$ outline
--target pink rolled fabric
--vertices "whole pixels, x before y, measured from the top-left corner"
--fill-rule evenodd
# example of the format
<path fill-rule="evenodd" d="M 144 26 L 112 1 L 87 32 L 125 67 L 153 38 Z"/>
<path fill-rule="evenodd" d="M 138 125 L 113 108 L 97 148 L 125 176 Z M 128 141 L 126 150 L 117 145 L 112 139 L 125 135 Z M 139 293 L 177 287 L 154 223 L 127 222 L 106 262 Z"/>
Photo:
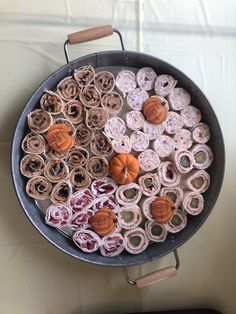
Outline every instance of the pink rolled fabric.
<path fill-rule="evenodd" d="M 109 92 L 111 93 L 107 93 L 102 97 L 101 102 L 103 108 L 107 110 L 110 114 L 115 114 L 119 112 L 122 109 L 123 105 L 123 100 L 119 93 L 113 92 Z"/>
<path fill-rule="evenodd" d="M 140 131 L 135 131 L 131 134 L 130 139 L 130 140 L 132 144 L 132 149 L 138 152 L 144 151 L 144 150 L 148 148 L 149 144 L 149 139 L 147 135 Z"/>
<path fill-rule="evenodd" d="M 82 123 L 80 124 L 79 124 L 75 131 L 76 144 L 80 147 L 85 147 L 90 143 L 94 136 L 94 132 L 85 125 Z"/>
<path fill-rule="evenodd" d="M 110 92 L 114 89 L 115 83 L 115 79 L 112 73 L 107 71 L 101 71 L 96 74 L 94 80 L 95 85 L 100 92 L 102 93 L 106 93 Z"/>
<path fill-rule="evenodd" d="M 72 208 L 73 212 L 79 212 L 87 209 L 91 207 L 92 207 L 94 199 L 93 195 L 90 189 L 87 188 L 83 190 L 75 192 L 72 196 L 70 200 L 70 204 Z"/>
<path fill-rule="evenodd" d="M 203 211 L 204 207 L 204 199 L 202 195 L 198 193 L 191 191 L 187 191 L 186 193 L 185 191 L 184 197 L 182 203 L 182 207 L 184 211 L 185 212 L 194 216 L 199 214 Z"/>
<path fill-rule="evenodd" d="M 167 118 L 164 122 L 165 131 L 169 134 L 174 134 L 181 130 L 183 128 L 184 124 L 184 122 L 182 118 L 178 113 L 171 111 L 170 111 L 167 116 Z"/>
<path fill-rule="evenodd" d="M 195 143 L 197 143 L 204 144 L 208 142 L 210 138 L 210 129 L 208 125 L 204 123 L 198 123 L 192 130 L 192 137 Z"/>
<path fill-rule="evenodd" d="M 91 183 L 91 179 L 87 172 L 85 168 L 83 167 L 77 166 L 79 167 L 74 167 L 72 171 L 71 171 L 69 175 L 69 179 L 70 183 L 74 190 L 78 191 L 80 190 L 84 190 L 84 189 L 89 187 Z"/>
<path fill-rule="evenodd" d="M 170 198 L 173 201 L 175 209 L 178 209 L 183 199 L 184 194 L 183 190 L 179 187 L 163 187 L 160 192 L 160 196 L 166 196 Z"/>
<path fill-rule="evenodd" d="M 142 206 L 141 206 L 143 214 L 148 220 L 153 221 L 154 218 L 153 217 L 151 211 L 151 205 L 156 198 L 156 196 L 151 196 L 147 198 L 143 201 L 142 202 Z"/>
<path fill-rule="evenodd" d="M 100 133 L 96 133 L 90 143 L 90 148 L 93 154 L 97 156 L 108 156 L 112 154 L 113 150 L 113 149 L 111 141 L 107 135 L 106 137 L 106 134 L 102 132 L 98 132 Z"/>
<path fill-rule="evenodd" d="M 138 159 L 139 164 L 141 169 L 146 172 L 151 171 L 157 168 L 160 164 L 160 160 L 157 152 L 151 149 L 148 149 L 139 154 Z"/>
<path fill-rule="evenodd" d="M 30 133 L 28 133 L 24 138 L 22 142 L 22 149 L 25 153 L 40 154 L 45 152 L 46 146 L 45 140 L 44 137 L 39 134 L 36 134 L 32 132 Z"/>
<path fill-rule="evenodd" d="M 68 204 L 69 201 L 72 194 L 72 187 L 70 183 L 66 180 L 61 180 L 53 187 L 50 198 L 51 202 L 57 205 Z"/>
<path fill-rule="evenodd" d="M 175 133 L 175 134 L 173 138 L 176 149 L 180 150 L 184 150 L 189 149 L 192 145 L 193 144 L 192 135 L 190 131 L 186 129 L 182 129 Z"/>
<path fill-rule="evenodd" d="M 129 183 L 131 184 L 121 185 L 119 186 L 116 191 L 116 197 L 118 202 L 122 205 L 137 204 L 141 198 L 142 194 L 142 190 L 141 192 L 139 185 L 135 183 Z"/>
<path fill-rule="evenodd" d="M 193 155 L 190 151 L 186 150 L 176 150 L 178 151 L 174 151 L 171 156 L 171 159 L 174 163 L 177 169 L 180 173 L 188 173 L 193 169 L 194 159 Z"/>
<path fill-rule="evenodd" d="M 132 110 L 133 111 L 129 111 L 126 115 L 126 123 L 129 129 L 133 130 L 137 130 L 141 129 L 144 125 L 145 121 L 145 119 L 143 115 L 140 111 Z"/>
<path fill-rule="evenodd" d="M 44 177 L 42 176 L 37 176 L 29 179 L 26 186 L 26 193 L 31 197 L 38 200 L 43 200 L 49 198 L 50 195 L 52 190 L 52 185 L 50 181 Z"/>
<path fill-rule="evenodd" d="M 61 160 L 51 160 L 47 162 L 44 169 L 44 176 L 51 182 L 58 182 L 63 179 L 65 179 L 68 177 L 69 173 L 69 169 L 65 161 Z"/>
<path fill-rule="evenodd" d="M 210 182 L 210 177 L 208 173 L 204 170 L 192 170 L 189 174 L 189 175 L 184 181 L 185 186 L 189 189 L 195 192 L 199 193 L 203 193 L 209 188 Z"/>
<path fill-rule="evenodd" d="M 164 225 L 168 232 L 172 233 L 176 233 L 179 232 L 185 228 L 187 224 L 187 217 L 185 213 L 181 210 L 177 210 L 179 209 L 173 211 L 173 215 L 172 219 L 168 222 L 164 224 Z"/>
<path fill-rule="evenodd" d="M 112 140 L 112 144 L 113 148 L 116 153 L 130 153 L 132 148 L 132 144 L 130 138 L 126 135 L 124 135 L 119 138 Z"/>
<path fill-rule="evenodd" d="M 105 133 L 111 138 L 114 139 L 119 138 L 125 134 L 126 130 L 126 128 L 124 120 L 119 117 L 113 117 L 108 120 L 107 121 L 104 128 Z"/>
<path fill-rule="evenodd" d="M 167 232 L 166 228 L 164 224 L 159 224 L 155 221 L 146 221 L 145 226 L 145 230 L 147 237 L 150 241 L 157 242 L 164 242 L 167 236 Z"/>
<path fill-rule="evenodd" d="M 155 94 L 159 96 L 165 97 L 173 90 L 177 83 L 177 79 L 176 81 L 171 75 L 167 75 L 163 74 L 164 75 L 158 75 L 155 81 L 154 90 L 155 90 Z"/>
<path fill-rule="evenodd" d="M 84 229 L 86 230 L 80 230 L 75 232 L 73 236 L 73 240 L 76 245 L 83 251 L 87 253 L 91 253 L 97 251 L 99 248 L 101 244 L 101 238 L 94 232 L 90 230 L 88 230 Z"/>
<path fill-rule="evenodd" d="M 138 182 L 143 194 L 146 196 L 151 197 L 149 196 L 157 195 L 160 190 L 161 186 L 161 184 L 158 175 L 155 173 L 148 173 L 144 175 L 140 177 L 139 176 Z"/>
<path fill-rule="evenodd" d="M 44 159 L 39 155 L 35 154 L 26 154 L 22 159 L 20 163 L 20 170 L 23 175 L 29 178 L 41 175 L 44 169 L 45 165 Z"/>
<path fill-rule="evenodd" d="M 94 80 L 95 74 L 94 68 L 90 65 L 85 65 L 87 66 L 83 66 L 77 69 L 75 69 L 74 73 L 74 77 L 77 82 L 80 89 L 83 89 L 85 86 L 90 84 L 90 82 Z"/>
<path fill-rule="evenodd" d="M 68 121 L 74 124 L 78 124 L 84 120 L 85 116 L 85 110 L 84 106 L 80 101 L 76 100 L 71 100 L 64 105 L 63 109 L 63 113 L 66 119 L 68 119 Z"/>
<path fill-rule="evenodd" d="M 144 251 L 147 247 L 149 243 L 148 239 L 145 232 L 142 228 L 138 227 L 131 230 L 129 230 L 124 233 L 124 239 L 125 247 L 126 251 L 130 253 L 131 254 L 138 254 Z"/>
<path fill-rule="evenodd" d="M 180 182 L 181 176 L 179 172 L 173 162 L 169 161 L 164 161 L 166 162 L 162 162 L 158 168 L 158 174 L 162 185 L 168 187 L 173 187 L 178 186 Z"/>
<path fill-rule="evenodd" d="M 140 88 L 136 88 L 128 93 L 127 98 L 127 103 L 129 107 L 133 110 L 139 110 L 141 111 L 143 107 L 143 104 L 149 97 L 148 93 L 144 90 Z"/>
<path fill-rule="evenodd" d="M 194 156 L 194 167 L 202 170 L 208 168 L 212 164 L 213 160 L 213 154 L 211 148 L 205 144 L 197 144 L 192 147 L 191 151 Z"/>
<path fill-rule="evenodd" d="M 91 85 L 86 85 L 82 91 L 80 93 L 80 100 L 83 104 L 85 107 L 90 108 L 97 107 L 101 102 L 101 95 L 97 88 L 93 85 L 89 84 Z"/>
<path fill-rule="evenodd" d="M 174 88 L 168 96 L 167 99 L 169 102 L 169 103 L 171 110 L 176 110 L 176 111 L 184 109 L 189 105 L 191 101 L 191 97 L 190 95 L 185 89 L 181 88 Z"/>
<path fill-rule="evenodd" d="M 29 128 L 35 133 L 44 133 L 49 129 L 53 122 L 53 119 L 51 115 L 46 111 L 39 109 L 37 109 L 28 114 L 27 119 Z"/>
<path fill-rule="evenodd" d="M 95 199 L 93 205 L 93 210 L 96 211 L 99 209 L 103 208 L 107 208 L 112 209 L 116 214 L 119 211 L 120 207 L 116 198 L 115 195 L 110 195 L 106 196 L 100 196 L 100 197 Z"/>
<path fill-rule="evenodd" d="M 164 124 L 162 123 L 158 124 L 154 124 L 150 123 L 147 121 L 145 121 L 143 125 L 143 131 L 149 138 L 149 140 L 154 140 L 162 135 L 164 131 Z"/>
<path fill-rule="evenodd" d="M 109 114 L 105 109 L 98 107 L 99 108 L 95 107 L 97 108 L 92 108 L 86 111 L 86 124 L 90 129 L 94 131 L 101 130 L 106 124 L 109 118 Z"/>
<path fill-rule="evenodd" d="M 136 77 L 137 83 L 140 88 L 146 91 L 151 91 L 149 90 L 153 89 L 155 81 L 157 76 L 154 70 L 150 67 L 146 67 L 142 68 L 137 72 Z"/>
<path fill-rule="evenodd" d="M 132 204 L 121 207 L 120 208 L 118 214 L 118 220 L 120 227 L 128 230 L 133 229 L 139 226 L 142 221 L 142 214 L 140 208 L 136 205 L 135 205 Z"/>
<path fill-rule="evenodd" d="M 200 110 L 193 106 L 187 106 L 185 109 L 181 110 L 180 114 L 183 119 L 185 127 L 193 127 L 197 125 L 200 122 L 201 118 L 201 114 Z"/>
<path fill-rule="evenodd" d="M 70 205 L 51 205 L 47 208 L 45 218 L 45 223 L 56 228 L 59 228 L 70 225 L 72 217 L 72 209 Z"/>
<path fill-rule="evenodd" d="M 120 233 L 116 232 L 104 237 L 103 236 L 100 248 L 100 252 L 102 256 L 109 257 L 113 257 L 119 255 L 124 249 L 124 239 L 122 235 Z"/>
<path fill-rule="evenodd" d="M 106 177 L 106 178 L 98 180 L 94 180 L 91 185 L 91 190 L 95 198 L 103 196 L 107 196 L 115 193 L 116 189 L 117 189 L 117 185 L 115 182 L 115 181 L 108 177 Z"/>
<path fill-rule="evenodd" d="M 136 84 L 136 79 L 135 75 L 132 71 L 128 70 L 123 70 L 119 72 L 116 78 L 116 84 L 117 88 L 121 91 L 124 97 L 126 96 L 126 93 L 128 93 L 132 91 L 136 88 L 137 82 Z"/>
<path fill-rule="evenodd" d="M 174 141 L 170 136 L 164 135 L 160 135 L 162 136 L 157 137 L 153 144 L 153 146 L 154 150 L 158 153 L 159 157 L 166 157 L 170 155 L 175 149 Z"/>
<path fill-rule="evenodd" d="M 72 168 L 75 167 L 84 166 L 89 158 L 89 152 L 85 149 L 78 147 L 76 148 L 74 148 L 69 151 L 67 156 L 66 158 L 66 162 L 68 166 Z"/>
<path fill-rule="evenodd" d="M 63 106 L 63 102 L 59 95 L 51 91 L 46 91 L 40 100 L 40 108 L 48 112 L 52 115 L 56 115 L 61 113 L 62 111 Z"/>
<path fill-rule="evenodd" d="M 85 210 L 75 213 L 72 217 L 70 225 L 73 231 L 74 230 L 79 230 L 86 229 L 90 227 L 91 227 L 90 220 L 93 216 L 94 215 L 94 211 L 89 209 L 85 209 Z"/>
<path fill-rule="evenodd" d="M 61 80 L 57 86 L 57 92 L 62 99 L 66 101 L 68 101 L 76 99 L 79 95 L 80 89 L 77 82 L 71 77 L 73 76 L 69 76 L 67 77 L 66 77 L 62 80 Z"/>

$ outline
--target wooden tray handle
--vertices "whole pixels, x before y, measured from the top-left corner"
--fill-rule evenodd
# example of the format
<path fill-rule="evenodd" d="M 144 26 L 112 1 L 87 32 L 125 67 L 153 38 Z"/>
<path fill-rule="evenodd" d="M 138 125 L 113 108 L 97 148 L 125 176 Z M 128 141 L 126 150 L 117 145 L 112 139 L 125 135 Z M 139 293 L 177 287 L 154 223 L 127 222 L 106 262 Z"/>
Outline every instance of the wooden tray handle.
<path fill-rule="evenodd" d="M 113 30 L 111 25 L 102 25 L 104 26 L 100 26 L 92 28 L 87 29 L 73 33 L 69 34 L 68 37 L 68 41 L 70 45 L 81 43 L 90 41 L 102 38 L 113 34 Z"/>
<path fill-rule="evenodd" d="M 176 267 L 172 266 L 171 267 L 167 267 L 162 269 L 158 271 L 156 271 L 144 276 L 137 279 L 136 280 L 136 284 L 138 288 L 143 288 L 162 281 L 170 278 L 176 275 L 177 273 Z"/>

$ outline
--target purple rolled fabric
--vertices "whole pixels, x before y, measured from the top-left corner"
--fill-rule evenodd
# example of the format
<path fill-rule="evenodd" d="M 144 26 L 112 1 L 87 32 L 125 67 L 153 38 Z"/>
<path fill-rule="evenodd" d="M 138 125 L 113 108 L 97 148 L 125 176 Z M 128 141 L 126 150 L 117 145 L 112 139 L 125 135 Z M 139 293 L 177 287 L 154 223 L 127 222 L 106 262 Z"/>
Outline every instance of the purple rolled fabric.
<path fill-rule="evenodd" d="M 137 72 L 136 77 L 137 83 L 138 85 L 142 90 L 149 91 L 153 89 L 155 81 L 157 76 L 154 70 L 150 67 L 145 67 L 143 68 L 142 68 Z"/>
<path fill-rule="evenodd" d="M 162 75 L 158 75 L 156 79 L 154 88 L 155 92 L 156 95 L 160 96 L 165 97 L 170 94 L 172 90 L 173 90 L 177 83 L 177 79 L 176 81 L 171 75 L 167 75 L 163 74 Z"/>
<path fill-rule="evenodd" d="M 204 123 L 198 123 L 192 130 L 192 137 L 195 143 L 205 144 L 209 141 L 210 137 L 210 129 L 208 125 Z"/>
<path fill-rule="evenodd" d="M 174 88 L 168 96 L 167 99 L 168 99 L 171 110 L 176 110 L 176 111 L 184 109 L 189 105 L 191 101 L 191 97 L 190 95 L 187 91 L 182 88 Z"/>
<path fill-rule="evenodd" d="M 149 97 L 148 93 L 144 90 L 140 88 L 137 88 L 132 91 L 128 93 L 127 99 L 127 103 L 129 107 L 133 110 L 137 110 L 141 111 L 143 107 L 143 104 Z"/>

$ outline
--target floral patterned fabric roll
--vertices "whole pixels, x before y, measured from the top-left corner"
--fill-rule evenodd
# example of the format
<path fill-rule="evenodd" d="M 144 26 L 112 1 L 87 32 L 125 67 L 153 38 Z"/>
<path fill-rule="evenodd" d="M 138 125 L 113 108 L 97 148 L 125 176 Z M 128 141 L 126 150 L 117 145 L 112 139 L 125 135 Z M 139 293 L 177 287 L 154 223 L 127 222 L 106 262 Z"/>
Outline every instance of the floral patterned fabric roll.
<path fill-rule="evenodd" d="M 99 130 L 101 130 L 106 124 L 109 118 L 109 116 L 108 112 L 104 109 L 99 107 L 100 108 L 92 108 L 87 111 L 86 118 L 86 123 L 89 128 L 94 131 Z"/>
<path fill-rule="evenodd" d="M 144 90 L 140 88 L 136 88 L 128 93 L 127 99 L 127 103 L 132 110 L 139 110 L 141 111 L 143 107 L 143 104 L 149 97 L 148 93 Z"/>
<path fill-rule="evenodd" d="M 69 180 L 74 190 L 82 190 L 90 186 L 91 182 L 91 180 L 85 168 L 81 167 L 74 167 L 69 176 Z"/>
<path fill-rule="evenodd" d="M 41 156 L 34 154 L 26 154 L 22 159 L 20 165 L 20 170 L 23 175 L 29 178 L 41 175 L 44 169 L 45 163 L 44 164 L 44 160 Z"/>
<path fill-rule="evenodd" d="M 116 192 L 116 197 L 118 202 L 122 205 L 137 204 L 141 198 L 142 194 L 142 193 L 138 184 L 134 183 L 129 183 L 131 184 L 123 185 L 119 186 Z"/>
<path fill-rule="evenodd" d="M 25 153 L 40 154 L 45 152 L 46 145 L 44 137 L 38 134 L 31 132 L 26 135 L 22 142 L 22 149 Z"/>
<path fill-rule="evenodd" d="M 177 83 L 177 79 L 176 81 L 171 75 L 167 75 L 163 74 L 164 75 L 158 75 L 155 81 L 154 90 L 155 90 L 155 94 L 159 96 L 165 97 L 170 94 L 170 93 L 174 88 Z"/>
<path fill-rule="evenodd" d="M 108 155 L 112 154 L 113 150 L 112 144 L 110 140 L 104 133 L 101 132 L 96 134 L 95 135 L 93 138 L 90 143 L 90 147 L 93 154 L 99 156 L 110 156 Z"/>
<path fill-rule="evenodd" d="M 128 70 L 123 70 L 119 72 L 116 78 L 116 84 L 117 88 L 121 91 L 124 97 L 126 96 L 126 93 L 128 93 L 132 91 L 136 88 L 137 82 L 136 84 L 136 79 L 135 75 L 132 71 Z"/>
<path fill-rule="evenodd" d="M 129 129 L 133 130 L 137 130 L 141 129 L 144 125 L 145 121 L 145 119 L 143 115 L 140 111 L 138 111 L 132 110 L 134 111 L 129 111 L 126 115 L 126 123 Z"/>
<path fill-rule="evenodd" d="M 160 190 L 161 186 L 161 184 L 158 175 L 155 173 L 147 173 L 139 178 L 138 181 L 140 188 L 141 186 L 142 193 L 146 196 L 151 197 L 149 196 L 157 195 Z"/>
<path fill-rule="evenodd" d="M 130 153 L 132 148 L 132 144 L 130 138 L 126 135 L 124 135 L 119 138 L 112 140 L 112 144 L 113 148 L 116 153 Z"/>
<path fill-rule="evenodd" d="M 115 114 L 119 112 L 122 109 L 123 105 L 123 100 L 119 93 L 113 92 L 111 92 L 104 95 L 101 100 L 101 103 L 104 109 L 105 109 L 111 114 Z"/>
<path fill-rule="evenodd" d="M 124 240 L 123 236 L 119 233 L 113 233 L 113 234 L 103 237 L 102 242 L 101 240 L 100 252 L 102 256 L 109 257 L 114 257 L 120 254 L 124 249 Z"/>
<path fill-rule="evenodd" d="M 158 155 L 156 151 L 149 149 L 146 150 L 139 154 L 138 159 L 140 167 L 143 171 L 147 171 L 145 172 L 151 171 L 157 168 L 160 164 L 160 160 Z"/>
<path fill-rule="evenodd" d="M 167 236 L 167 232 L 166 228 L 164 224 L 159 224 L 155 221 L 146 221 L 145 226 L 145 230 L 147 237 L 150 241 L 157 242 L 164 242 Z"/>
<path fill-rule="evenodd" d="M 95 74 L 94 68 L 90 65 L 86 65 L 86 66 L 81 67 L 77 69 L 75 69 L 74 73 L 74 77 L 80 89 L 83 89 L 87 84 L 88 86 L 90 82 L 94 80 Z"/>
<path fill-rule="evenodd" d="M 150 67 L 146 67 L 142 68 L 137 72 L 136 77 L 137 83 L 140 88 L 144 90 L 149 91 L 152 89 L 153 89 L 155 81 L 157 76 L 154 70 Z"/>
<path fill-rule="evenodd" d="M 114 89 L 115 83 L 115 79 L 112 73 L 107 71 L 101 71 L 96 74 L 94 80 L 95 85 L 100 92 L 102 93 L 106 93 L 110 92 Z"/>
<path fill-rule="evenodd" d="M 33 111 L 27 116 L 28 124 L 29 127 L 33 132 L 38 133 L 45 133 L 53 123 L 53 119 L 51 115 L 47 112 L 43 110 L 37 109 Z"/>
<path fill-rule="evenodd" d="M 32 177 L 27 183 L 26 188 L 26 193 L 31 197 L 35 199 L 41 200 L 46 199 L 48 198 L 52 190 L 52 186 L 51 182 L 44 177 L 42 176 Z"/>
<path fill-rule="evenodd" d="M 51 205 L 47 208 L 45 218 L 46 225 L 47 224 L 56 228 L 61 228 L 70 225 L 70 224 L 72 217 L 72 208 L 68 205 Z"/>
<path fill-rule="evenodd" d="M 170 107 L 172 110 L 176 110 L 176 111 L 184 109 L 189 105 L 191 101 L 191 97 L 190 95 L 185 89 L 181 88 L 174 88 L 168 96 L 167 98 L 169 102 Z"/>
<path fill-rule="evenodd" d="M 61 80 L 57 86 L 57 92 L 62 99 L 66 101 L 68 101 L 76 99 L 79 95 L 80 90 L 78 84 L 72 77 L 73 76 L 69 76 L 67 77 L 66 77 L 62 80 Z"/>
<path fill-rule="evenodd" d="M 51 91 L 46 91 L 40 100 L 40 108 L 48 112 L 53 115 L 61 114 L 63 106 L 63 102 L 59 95 Z"/>
<path fill-rule="evenodd" d="M 83 251 L 89 253 L 91 253 L 97 251 L 101 244 L 101 240 L 99 236 L 94 232 L 90 230 L 79 230 L 74 233 L 73 238 L 74 243 Z"/>
<path fill-rule="evenodd" d="M 114 139 L 119 138 L 126 133 L 126 128 L 124 120 L 119 117 L 111 117 L 107 122 L 104 129 L 105 133 L 111 138 Z"/>
<path fill-rule="evenodd" d="M 132 254 L 138 254 L 144 251 L 147 247 L 149 242 L 146 235 L 144 230 L 141 228 L 139 227 L 135 228 L 136 229 L 126 231 L 124 235 L 124 239 L 125 247 L 126 251 Z"/>
<path fill-rule="evenodd" d="M 70 122 L 74 124 L 78 124 L 84 120 L 85 116 L 85 110 L 83 105 L 80 101 L 76 100 L 71 100 L 64 105 L 63 109 L 63 113 L 66 119 Z"/>
<path fill-rule="evenodd" d="M 66 180 L 61 180 L 54 186 L 52 190 L 50 199 L 52 202 L 53 203 L 57 205 L 66 204 L 68 203 L 70 198 L 72 194 L 72 188 L 70 183 Z"/>
<path fill-rule="evenodd" d="M 93 85 L 87 85 L 80 93 L 80 99 L 82 103 L 83 103 L 85 107 L 90 108 L 97 107 L 101 102 L 101 97 L 100 93 L 97 88 Z"/>
<path fill-rule="evenodd" d="M 81 124 L 76 128 L 75 133 L 76 144 L 80 147 L 85 147 L 90 143 L 94 136 L 94 132 L 85 125 L 83 124 Z"/>
<path fill-rule="evenodd" d="M 101 179 L 107 176 L 108 174 L 108 167 L 109 169 L 108 161 L 103 157 L 94 156 L 89 159 L 86 165 L 86 168 L 90 176 L 95 179 Z"/>

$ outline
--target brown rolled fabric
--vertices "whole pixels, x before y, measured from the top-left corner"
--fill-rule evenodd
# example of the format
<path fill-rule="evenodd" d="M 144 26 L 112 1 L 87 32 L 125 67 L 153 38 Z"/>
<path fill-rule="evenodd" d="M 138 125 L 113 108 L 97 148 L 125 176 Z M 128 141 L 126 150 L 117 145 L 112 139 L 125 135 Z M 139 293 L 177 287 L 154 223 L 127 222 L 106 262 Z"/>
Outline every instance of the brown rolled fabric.
<path fill-rule="evenodd" d="M 94 136 L 94 132 L 85 125 L 82 123 L 77 127 L 75 132 L 76 142 L 78 146 L 82 147 L 86 147 L 91 141 Z"/>
<path fill-rule="evenodd" d="M 94 80 L 95 74 L 94 68 L 90 65 L 86 65 L 86 66 L 81 67 L 77 69 L 75 69 L 74 73 L 74 77 L 77 82 L 80 89 L 83 89 L 85 86 L 89 84 Z"/>
<path fill-rule="evenodd" d="M 198 215 L 203 211 L 204 207 L 204 199 L 202 195 L 198 193 L 192 191 L 188 191 L 186 192 L 185 192 L 183 201 L 182 202 L 182 207 L 184 211 L 185 212 L 193 216 Z"/>
<path fill-rule="evenodd" d="M 85 165 L 87 161 L 89 158 L 89 152 L 85 149 L 77 147 L 73 149 L 68 152 L 68 155 L 66 159 L 66 163 L 67 163 L 70 168 L 71 166 L 71 168 Z"/>
<path fill-rule="evenodd" d="M 52 190 L 50 199 L 52 202 L 53 203 L 57 205 L 68 204 L 71 196 L 72 194 L 72 188 L 70 184 L 67 180 L 62 180 L 55 185 Z"/>
<path fill-rule="evenodd" d="M 105 125 L 107 122 L 109 118 L 109 114 L 105 109 L 98 107 L 100 108 L 92 108 L 87 111 L 86 118 L 86 125 L 91 129 L 95 131 L 97 130 L 101 130 Z"/>
<path fill-rule="evenodd" d="M 177 79 L 176 81 L 171 75 L 167 75 L 163 74 L 162 75 L 158 75 L 155 81 L 154 90 L 155 90 L 155 94 L 159 96 L 165 97 L 173 90 L 177 83 Z"/>
<path fill-rule="evenodd" d="M 34 154 L 26 154 L 22 159 L 20 165 L 20 170 L 23 175 L 29 178 L 41 175 L 44 169 L 45 163 L 44 164 L 44 160 L 41 156 Z"/>
<path fill-rule="evenodd" d="M 200 122 L 201 118 L 201 114 L 200 110 L 193 106 L 187 106 L 187 107 L 182 110 L 181 110 L 180 114 L 183 119 L 185 127 L 193 127 L 197 125 Z"/>
<path fill-rule="evenodd" d="M 46 91 L 40 100 L 40 108 L 48 112 L 53 115 L 61 114 L 63 106 L 63 102 L 59 95 L 51 91 Z"/>
<path fill-rule="evenodd" d="M 75 167 L 71 172 L 69 176 L 69 180 L 73 188 L 73 189 L 77 191 L 82 190 L 90 186 L 91 182 L 91 180 L 85 168 L 81 167 Z"/>
<path fill-rule="evenodd" d="M 42 176 L 32 177 L 27 183 L 26 188 L 26 193 L 32 198 L 41 200 L 49 198 L 50 195 L 52 190 L 52 185 L 50 181 L 44 177 Z"/>
<path fill-rule="evenodd" d="M 28 124 L 29 127 L 33 132 L 38 133 L 45 133 L 53 123 L 53 119 L 51 115 L 47 112 L 43 110 L 39 109 L 37 109 L 33 111 L 27 116 Z"/>
<path fill-rule="evenodd" d="M 111 92 L 104 95 L 101 100 L 101 103 L 103 107 L 104 108 L 111 114 L 115 114 L 119 112 L 122 109 L 123 105 L 123 100 L 119 93 L 113 92 Z"/>
<path fill-rule="evenodd" d="M 102 93 L 106 93 L 110 92 L 114 89 L 115 83 L 115 79 L 112 73 L 107 71 L 101 71 L 96 74 L 94 80 L 95 85 L 100 92 Z"/>
<path fill-rule="evenodd" d="M 184 150 L 189 149 L 192 145 L 193 144 L 192 135 L 190 131 L 186 129 L 182 129 L 175 133 L 175 134 L 173 138 L 174 140 L 175 148 L 179 150 Z"/>
<path fill-rule="evenodd" d="M 164 242 L 167 236 L 167 232 L 166 228 L 164 224 L 159 224 L 155 221 L 146 221 L 145 226 L 145 230 L 147 237 L 150 241 L 157 242 Z"/>
<path fill-rule="evenodd" d="M 160 192 L 161 184 L 158 175 L 155 173 L 148 173 L 144 175 L 140 177 L 139 176 L 138 182 L 143 194 L 149 197 L 158 194 L 159 190 Z"/>
<path fill-rule="evenodd" d="M 192 130 L 192 137 L 194 141 L 195 142 L 197 143 L 204 144 L 208 142 L 210 138 L 210 129 L 208 125 L 204 123 L 198 123 Z"/>
<path fill-rule="evenodd" d="M 63 124 L 70 130 L 69 133 L 70 135 L 74 135 L 75 133 L 75 128 L 73 124 L 68 120 L 64 118 L 58 118 L 54 120 L 54 124 Z"/>
<path fill-rule="evenodd" d="M 48 145 L 47 145 L 45 149 L 44 157 L 45 155 L 46 159 L 61 160 L 65 159 L 67 156 L 68 152 L 64 153 L 57 151 L 52 148 Z"/>
<path fill-rule="evenodd" d="M 51 182 L 57 182 L 68 177 L 69 173 L 69 169 L 65 162 L 62 160 L 51 160 L 46 163 L 44 171 L 44 176 Z"/>
<path fill-rule="evenodd" d="M 125 247 L 126 251 L 132 254 L 138 254 L 144 251 L 147 247 L 149 243 L 145 232 L 142 228 L 138 227 L 131 230 L 126 231 L 124 235 L 124 239 Z"/>
<path fill-rule="evenodd" d="M 109 164 L 108 166 L 108 161 L 103 157 L 94 156 L 89 159 L 86 165 L 86 168 L 90 176 L 95 179 L 101 179 L 107 176 L 108 174 Z"/>
<path fill-rule="evenodd" d="M 66 119 L 70 122 L 74 124 L 78 124 L 84 120 L 86 112 L 85 111 L 84 106 L 80 101 L 76 100 L 71 100 L 65 104 L 63 109 L 63 113 Z"/>
<path fill-rule="evenodd" d="M 80 93 L 80 99 L 82 103 L 83 103 L 85 107 L 90 108 L 97 107 L 101 102 L 101 97 L 100 93 L 97 88 L 93 85 L 87 85 Z"/>
<path fill-rule="evenodd" d="M 66 101 L 68 101 L 76 99 L 79 95 L 80 89 L 77 82 L 71 77 L 73 76 L 67 76 L 69 77 L 65 77 L 62 81 L 61 80 L 57 86 L 57 92 L 62 99 Z"/>
<path fill-rule="evenodd" d="M 164 161 L 166 162 L 162 162 L 158 168 L 158 174 L 162 185 L 168 187 L 173 187 L 178 186 L 180 182 L 181 176 L 174 163 L 170 161 Z"/>
<path fill-rule="evenodd" d="M 174 163 L 178 171 L 182 173 L 188 173 L 193 169 L 194 163 L 194 157 L 192 153 L 190 151 L 186 150 L 178 150 L 173 152 L 170 157 L 171 159 Z"/>
<path fill-rule="evenodd" d="M 185 109 L 190 103 L 191 101 L 191 97 L 190 95 L 185 89 L 181 88 L 177 87 L 179 88 L 174 88 L 168 96 L 167 98 L 169 102 L 170 108 L 170 109 L 178 111 L 179 110 Z"/>
<path fill-rule="evenodd" d="M 170 198 L 173 201 L 175 209 L 178 209 L 183 199 L 184 192 L 183 191 L 180 187 L 163 187 L 160 192 L 160 196 L 166 196 Z"/>
<path fill-rule="evenodd" d="M 181 210 L 174 210 L 173 212 L 173 216 L 171 220 L 169 222 L 165 223 L 165 227 L 169 233 L 175 233 L 179 232 L 185 228 L 187 224 L 187 217 L 185 213 Z"/>
<path fill-rule="evenodd" d="M 203 193 L 209 188 L 210 182 L 210 177 L 208 173 L 204 170 L 192 170 L 189 174 L 189 175 L 183 182 L 186 187 L 191 190 L 198 193 Z"/>
<path fill-rule="evenodd" d="M 94 155 L 101 156 L 109 156 L 113 151 L 112 143 L 111 140 L 103 133 L 102 132 L 95 134 L 95 135 L 91 141 L 90 146 L 91 150 Z"/>
<path fill-rule="evenodd" d="M 209 167 L 212 163 L 213 159 L 213 154 L 211 148 L 205 144 L 197 144 L 192 147 L 191 151 L 194 156 L 194 167 L 198 169 L 205 169 Z"/>
<path fill-rule="evenodd" d="M 31 132 L 26 135 L 22 142 L 22 144 L 21 146 L 23 151 L 26 153 L 40 154 L 44 152 L 45 150 L 46 145 L 44 137 L 38 134 Z"/>

